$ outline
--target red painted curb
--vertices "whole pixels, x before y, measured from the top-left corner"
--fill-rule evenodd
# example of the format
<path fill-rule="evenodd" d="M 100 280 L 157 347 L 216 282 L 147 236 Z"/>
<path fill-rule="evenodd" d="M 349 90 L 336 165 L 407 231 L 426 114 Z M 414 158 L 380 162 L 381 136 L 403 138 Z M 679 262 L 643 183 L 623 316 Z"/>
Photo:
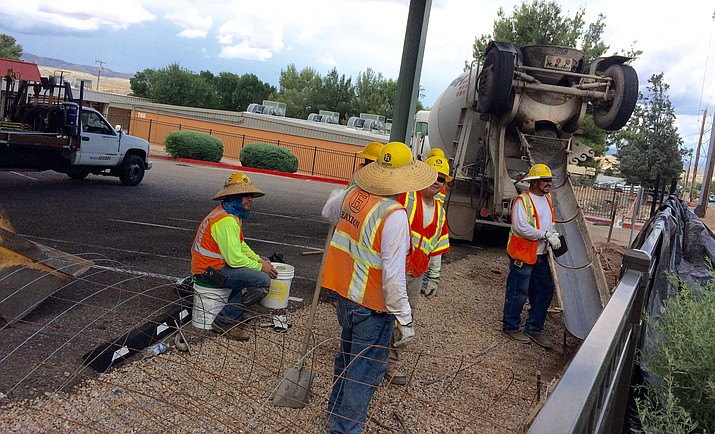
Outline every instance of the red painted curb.
<path fill-rule="evenodd" d="M 258 168 L 254 168 L 218 162 L 212 162 L 201 160 L 197 160 L 185 158 L 175 158 L 163 155 L 152 154 L 150 158 L 155 158 L 159 159 L 192 164 L 202 165 L 219 168 L 232 169 L 248 172 L 258 173 L 286 177 L 295 179 L 308 180 L 338 184 L 347 185 L 349 181 L 311 175 L 307 175 L 294 173 L 289 173 L 263 169 Z"/>

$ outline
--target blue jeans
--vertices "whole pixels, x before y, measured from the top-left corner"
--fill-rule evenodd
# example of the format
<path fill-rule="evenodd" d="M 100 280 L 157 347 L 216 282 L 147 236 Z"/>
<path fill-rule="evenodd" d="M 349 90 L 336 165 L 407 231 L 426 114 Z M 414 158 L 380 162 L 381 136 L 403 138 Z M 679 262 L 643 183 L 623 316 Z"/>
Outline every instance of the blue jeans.
<path fill-rule="evenodd" d="M 271 278 L 265 273 L 261 271 L 248 268 L 234 268 L 226 266 L 219 270 L 228 277 L 224 286 L 232 290 L 228 302 L 216 317 L 216 320 L 223 324 L 231 324 L 239 321 L 244 311 L 243 309 L 242 290 L 247 287 L 266 288 L 270 286 Z"/>
<path fill-rule="evenodd" d="M 507 279 L 505 299 L 503 314 L 503 331 L 507 333 L 519 330 L 522 309 L 528 297 L 530 308 L 524 328 L 525 333 L 533 334 L 542 332 L 546 318 L 548 308 L 552 300 L 554 290 L 554 286 L 548 261 L 548 255 L 538 255 L 536 264 L 531 265 L 524 263 L 521 267 L 515 266 L 515 259 L 509 258 L 509 265 L 510 271 Z"/>
<path fill-rule="evenodd" d="M 361 433 L 366 420 L 369 403 L 374 392 L 386 372 L 388 349 L 395 319 L 394 315 L 371 310 L 341 296 L 337 296 L 337 304 L 336 309 L 338 321 L 342 328 L 340 349 L 335 358 L 334 369 L 334 383 L 328 405 L 328 420 L 332 422 L 330 433 Z"/>

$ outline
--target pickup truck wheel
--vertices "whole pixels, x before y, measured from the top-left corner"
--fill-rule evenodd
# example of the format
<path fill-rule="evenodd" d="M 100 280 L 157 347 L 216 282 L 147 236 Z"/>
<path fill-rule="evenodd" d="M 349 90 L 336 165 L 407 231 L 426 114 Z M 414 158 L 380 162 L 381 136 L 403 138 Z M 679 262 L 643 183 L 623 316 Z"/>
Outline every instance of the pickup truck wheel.
<path fill-rule="evenodd" d="M 83 170 L 74 170 L 76 171 L 71 171 L 67 172 L 67 175 L 72 179 L 77 180 L 81 180 L 87 177 L 89 173 L 89 171 Z"/>
<path fill-rule="evenodd" d="M 477 107 L 480 112 L 500 115 L 506 111 L 508 107 L 507 105 L 512 89 L 512 83 L 514 72 L 514 59 L 512 53 L 507 52 L 496 49 L 491 49 L 486 56 L 484 64 L 477 80 L 477 86 L 478 100 Z"/>
<path fill-rule="evenodd" d="M 139 157 L 135 155 L 130 155 L 125 157 L 118 170 L 120 181 L 121 179 L 122 184 L 129 186 L 136 186 L 142 181 L 145 171 L 144 161 Z"/>
<path fill-rule="evenodd" d="M 594 107 L 593 116 L 595 124 L 602 129 L 611 131 L 618 130 L 626 124 L 630 117 L 636 105 L 638 96 L 638 79 L 636 71 L 630 66 L 619 64 L 613 64 L 604 71 L 603 76 L 612 78 L 612 85 L 613 97 L 611 100 L 592 104 Z"/>

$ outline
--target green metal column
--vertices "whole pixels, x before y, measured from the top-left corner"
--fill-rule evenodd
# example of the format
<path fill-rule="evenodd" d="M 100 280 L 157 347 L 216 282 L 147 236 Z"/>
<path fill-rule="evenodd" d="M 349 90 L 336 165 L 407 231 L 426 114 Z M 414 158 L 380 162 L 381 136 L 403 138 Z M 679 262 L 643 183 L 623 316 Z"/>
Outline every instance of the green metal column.
<path fill-rule="evenodd" d="M 418 100 L 421 69 L 431 4 L 432 0 L 410 0 L 409 11 L 399 77 L 397 83 L 398 87 L 390 137 L 390 141 L 400 141 L 409 145 L 414 120 L 415 108 Z"/>

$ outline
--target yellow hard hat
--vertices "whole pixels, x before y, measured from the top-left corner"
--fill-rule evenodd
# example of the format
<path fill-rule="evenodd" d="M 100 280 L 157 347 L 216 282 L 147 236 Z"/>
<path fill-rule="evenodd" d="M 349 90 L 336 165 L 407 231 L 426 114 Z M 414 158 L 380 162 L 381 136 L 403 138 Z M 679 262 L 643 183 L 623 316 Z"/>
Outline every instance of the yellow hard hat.
<path fill-rule="evenodd" d="M 411 150 L 407 145 L 401 142 L 388 142 L 380 151 L 376 162 L 383 167 L 397 168 L 405 166 L 413 162 Z"/>
<path fill-rule="evenodd" d="M 445 154 L 444 151 L 440 148 L 435 148 L 430 150 L 428 157 L 429 157 L 437 156 L 445 158 Z"/>
<path fill-rule="evenodd" d="M 249 177 L 242 172 L 233 172 L 225 182 L 223 189 L 214 196 L 213 200 L 222 200 L 228 196 L 240 194 L 250 194 L 254 197 L 260 197 L 265 195 L 265 193 L 253 185 Z"/>
<path fill-rule="evenodd" d="M 380 142 L 375 141 L 367 144 L 363 150 L 357 154 L 368 160 L 373 161 L 377 160 L 379 154 L 381 149 L 383 148 L 384 144 Z"/>
<path fill-rule="evenodd" d="M 544 164 L 539 163 L 532 166 L 527 175 L 527 176 L 522 179 L 524 181 L 534 180 L 544 178 L 552 178 L 552 173 L 549 167 Z"/>
<path fill-rule="evenodd" d="M 449 174 L 450 170 L 448 162 L 446 158 L 442 156 L 435 155 L 428 158 L 425 163 L 436 170 L 439 174 L 444 175 L 446 182 L 451 182 L 452 178 Z"/>

